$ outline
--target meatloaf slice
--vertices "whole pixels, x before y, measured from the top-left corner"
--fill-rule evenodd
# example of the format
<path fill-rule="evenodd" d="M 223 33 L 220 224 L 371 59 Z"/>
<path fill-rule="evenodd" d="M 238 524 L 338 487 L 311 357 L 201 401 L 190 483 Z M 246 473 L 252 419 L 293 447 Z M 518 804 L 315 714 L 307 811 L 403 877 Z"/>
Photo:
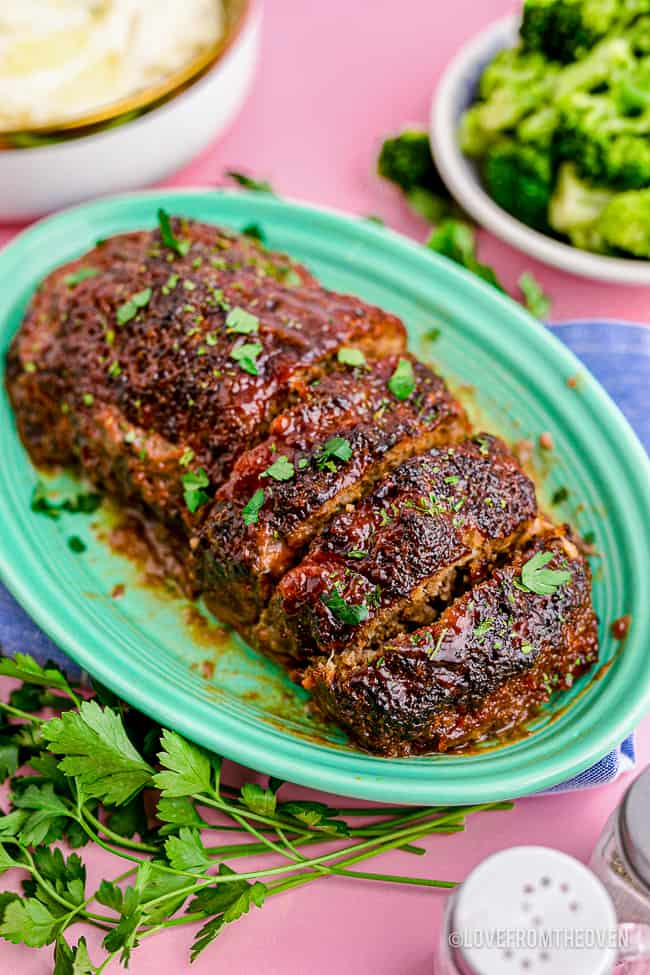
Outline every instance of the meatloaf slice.
<path fill-rule="evenodd" d="M 35 294 L 8 356 L 8 387 L 23 440 L 36 463 L 80 463 L 92 479 L 131 503 L 145 501 L 159 516 L 176 521 L 184 508 L 181 474 L 204 469 L 208 479 L 207 496 L 223 482 L 238 455 L 265 436 L 271 419 L 304 391 L 304 384 L 328 369 L 340 346 L 354 346 L 371 355 L 399 354 L 405 349 L 405 330 L 400 320 L 355 298 L 335 294 L 319 286 L 303 267 L 247 238 L 199 223 L 174 220 L 171 226 L 176 246 L 167 246 L 158 230 L 116 235 L 81 258 L 54 271 Z"/>
<path fill-rule="evenodd" d="M 451 596 L 461 577 L 478 578 L 502 551 L 506 551 L 533 529 L 537 512 L 534 488 L 502 441 L 484 434 L 455 446 L 435 448 L 400 465 L 366 499 L 333 520 L 313 544 L 304 560 L 282 578 L 255 632 L 255 643 L 267 652 L 303 661 L 314 654 L 328 654 L 352 647 L 374 646 L 397 632 L 407 621 L 428 622 Z"/>
<path fill-rule="evenodd" d="M 529 720 L 555 689 L 569 688 L 575 678 L 598 658 L 597 622 L 590 601 L 590 569 L 569 536 L 557 533 L 535 540 L 528 548 L 450 605 L 435 623 L 391 641 L 374 653 L 348 652 L 315 662 L 306 672 L 304 683 L 313 693 L 314 703 L 324 714 L 344 727 L 359 744 L 373 752 L 388 755 L 405 755 L 447 750 L 496 735 L 503 736 Z M 540 573 L 526 571 L 537 559 L 543 573 L 559 572 L 560 585 L 539 585 Z"/>
<path fill-rule="evenodd" d="M 451 397 L 443 380 L 428 368 L 403 355 L 399 360 L 410 362 L 414 379 L 412 391 L 400 400 L 388 386 L 398 366 L 398 356 L 392 356 L 358 368 L 338 370 L 312 385 L 304 400 L 272 421 L 268 438 L 239 458 L 229 480 L 218 492 L 200 533 L 196 558 L 201 586 L 206 592 L 206 602 L 218 617 L 237 626 L 256 621 L 270 594 L 274 582 L 290 567 L 296 556 L 335 513 L 370 490 L 373 485 L 405 459 L 436 444 L 453 442 L 468 434 L 468 424 L 462 407 Z M 256 508 L 251 514 L 251 498 Z"/>

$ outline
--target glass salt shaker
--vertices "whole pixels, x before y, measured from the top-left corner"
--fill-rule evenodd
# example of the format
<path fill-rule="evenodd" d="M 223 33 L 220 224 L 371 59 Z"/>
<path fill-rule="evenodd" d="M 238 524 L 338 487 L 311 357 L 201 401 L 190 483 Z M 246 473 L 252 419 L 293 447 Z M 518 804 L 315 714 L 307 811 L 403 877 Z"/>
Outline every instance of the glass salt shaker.
<path fill-rule="evenodd" d="M 619 921 L 624 922 L 650 925 L 650 765 L 629 787 L 620 806 L 613 812 L 606 824 L 590 862 L 591 869 L 600 878 L 612 897 Z"/>
<path fill-rule="evenodd" d="M 587 867 L 563 853 L 542 847 L 515 847 L 496 854 L 479 864 L 449 899 L 433 975 L 571 975 L 613 975 L 619 958 L 617 920 L 611 898 L 601 883 Z"/>

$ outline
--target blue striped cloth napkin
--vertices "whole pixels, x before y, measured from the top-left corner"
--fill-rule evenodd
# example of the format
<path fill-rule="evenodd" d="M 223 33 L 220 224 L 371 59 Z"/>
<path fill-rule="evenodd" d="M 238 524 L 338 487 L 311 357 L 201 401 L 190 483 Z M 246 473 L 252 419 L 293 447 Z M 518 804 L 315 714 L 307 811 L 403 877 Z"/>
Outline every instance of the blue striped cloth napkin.
<path fill-rule="evenodd" d="M 572 322 L 551 326 L 553 331 L 585 364 L 607 390 L 627 417 L 646 449 L 650 452 L 650 416 L 644 405 L 650 368 L 650 326 L 604 321 Z M 0 646 L 5 654 L 28 652 L 41 662 L 50 659 L 56 661 L 70 674 L 79 674 L 79 668 L 36 625 L 0 583 Z M 553 788 L 550 792 L 565 792 L 589 788 L 611 782 L 623 773 L 635 768 L 634 736 L 630 736 L 617 748 L 602 758 L 597 764 L 573 778 Z"/>

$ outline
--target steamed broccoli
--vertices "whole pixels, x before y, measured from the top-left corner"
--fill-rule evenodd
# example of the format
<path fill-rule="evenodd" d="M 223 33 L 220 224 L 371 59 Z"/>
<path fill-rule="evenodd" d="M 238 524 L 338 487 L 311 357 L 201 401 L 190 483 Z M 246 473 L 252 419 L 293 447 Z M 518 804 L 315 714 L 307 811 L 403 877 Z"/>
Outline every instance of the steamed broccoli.
<path fill-rule="evenodd" d="M 603 252 L 607 249 L 602 235 L 598 227 L 598 222 L 605 208 L 614 196 L 611 190 L 593 186 L 580 179 L 574 164 L 565 162 L 560 168 L 556 188 L 550 201 L 549 214 L 550 227 L 559 234 L 568 237 L 574 246 L 593 251 Z"/>
<path fill-rule="evenodd" d="M 507 49 L 498 53 L 483 73 L 479 87 L 479 101 L 466 112 L 461 120 L 460 141 L 463 151 L 472 156 L 481 156 L 501 134 L 514 128 L 523 118 L 543 105 L 551 96 L 559 69 L 548 64 L 542 55 L 536 54 L 523 54 L 517 49 Z"/>
<path fill-rule="evenodd" d="M 650 0 L 526 0 L 520 32 L 524 47 L 528 51 L 542 52 L 548 58 L 568 63 L 579 57 L 606 35 L 617 35 L 641 16 L 650 13 Z"/>
<path fill-rule="evenodd" d="M 530 145 L 521 144 L 512 139 L 503 138 L 489 149 L 484 162 L 484 178 L 487 190 L 494 201 L 518 219 L 530 226 L 542 231 L 548 231 L 548 211 L 553 185 L 553 170 L 549 154 Z"/>
<path fill-rule="evenodd" d="M 406 194 L 417 187 L 425 187 L 433 192 L 447 193 L 432 157 L 428 134 L 425 130 L 413 129 L 405 129 L 399 135 L 386 139 L 382 146 L 377 165 L 379 175 L 397 184 Z"/>
<path fill-rule="evenodd" d="M 598 229 L 605 242 L 612 251 L 624 254 L 631 254 L 640 258 L 650 259 L 650 188 L 617 194 L 604 209 L 598 221 Z"/>
<path fill-rule="evenodd" d="M 432 157 L 428 135 L 425 130 L 410 128 L 402 131 L 399 135 L 386 139 L 382 146 L 376 167 L 380 176 L 396 184 L 405 194 L 411 209 L 434 225 L 449 215 L 459 215 L 461 211 L 451 197 L 439 173 Z"/>
<path fill-rule="evenodd" d="M 577 93 L 564 100 L 561 107 L 561 120 L 554 142 L 554 151 L 557 159 L 573 160 L 584 177 L 594 182 L 620 189 L 639 189 L 650 185 L 650 104 L 640 111 L 636 110 L 627 113 L 623 110 L 634 93 L 634 87 L 623 87 L 600 94 Z"/>

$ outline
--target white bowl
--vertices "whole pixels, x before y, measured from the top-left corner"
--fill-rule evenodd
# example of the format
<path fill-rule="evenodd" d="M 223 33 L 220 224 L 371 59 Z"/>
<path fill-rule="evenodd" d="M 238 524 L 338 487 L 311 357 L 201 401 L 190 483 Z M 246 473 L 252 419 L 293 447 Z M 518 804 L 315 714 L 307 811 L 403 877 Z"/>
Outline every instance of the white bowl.
<path fill-rule="evenodd" d="M 433 155 L 441 175 L 453 196 L 475 220 L 512 245 L 546 263 L 589 278 L 620 283 L 650 285 L 650 262 L 624 259 L 592 254 L 553 239 L 528 227 L 506 212 L 493 201 L 482 187 L 476 165 L 461 152 L 458 139 L 458 129 L 461 115 L 473 102 L 482 71 L 499 50 L 515 45 L 520 21 L 519 16 L 512 16 L 495 23 L 462 47 L 445 71 L 434 94 L 431 113 L 430 132 Z"/>
<path fill-rule="evenodd" d="M 205 75 L 168 101 L 131 122 L 87 136 L 35 148 L 0 150 L 0 220 L 27 219 L 95 197 L 140 188 L 163 178 L 181 167 L 204 148 L 229 125 L 241 108 L 252 82 L 258 52 L 261 22 L 261 0 L 253 0 L 230 47 Z"/>

